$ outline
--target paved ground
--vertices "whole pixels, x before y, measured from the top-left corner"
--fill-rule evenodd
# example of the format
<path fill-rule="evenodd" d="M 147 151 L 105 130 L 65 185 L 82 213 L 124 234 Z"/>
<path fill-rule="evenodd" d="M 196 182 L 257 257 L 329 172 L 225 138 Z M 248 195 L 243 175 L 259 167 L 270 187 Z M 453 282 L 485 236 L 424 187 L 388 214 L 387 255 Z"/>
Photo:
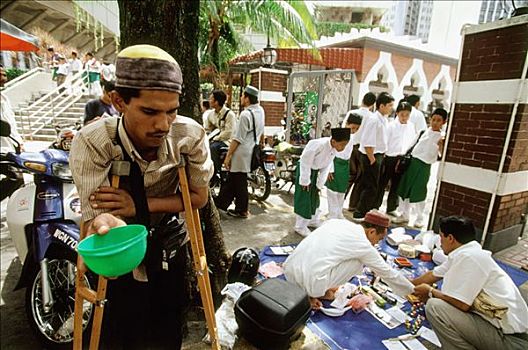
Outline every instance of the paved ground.
<path fill-rule="evenodd" d="M 293 195 L 284 191 L 274 190 L 267 202 L 261 204 L 251 203 L 250 210 L 252 214 L 248 219 L 237 219 L 221 214 L 226 245 L 231 252 L 242 246 L 248 246 L 260 249 L 266 245 L 295 243 L 300 241 L 300 237 L 293 232 L 294 218 L 292 206 L 293 200 Z M 0 239 L 1 269 L 1 275 L 0 288 L 1 292 L 0 305 L 0 312 L 2 316 L 0 349 L 8 349 L 27 350 L 40 348 L 27 324 L 24 308 L 24 291 L 13 291 L 21 270 L 21 264 L 17 257 L 4 220 L 5 214 L 6 200 L 0 204 L 2 208 L 2 218 Z M 203 322 L 190 322 L 189 327 L 189 336 L 184 345 L 184 349 L 209 349 L 206 345 L 200 341 L 204 333 L 204 327 Z M 515 265 L 515 262 L 524 261 L 528 258 L 528 241 L 524 240 L 518 246 L 507 249 L 497 255 L 507 262 Z M 301 349 L 320 349 L 325 348 L 307 329 L 304 334 L 301 342 L 294 347 Z M 436 178 L 432 176 L 429 186 L 428 204 L 425 215 L 426 219 L 431 209 Z M 30 143 L 25 149 L 34 150 L 42 148 L 43 143 Z M 254 349 L 243 341 L 237 344 L 236 349 Z M 351 213 L 345 211 L 345 216 L 351 218 Z M 322 200 L 323 212 L 327 201 Z M 431 173 L 436 175 L 436 166 Z"/>

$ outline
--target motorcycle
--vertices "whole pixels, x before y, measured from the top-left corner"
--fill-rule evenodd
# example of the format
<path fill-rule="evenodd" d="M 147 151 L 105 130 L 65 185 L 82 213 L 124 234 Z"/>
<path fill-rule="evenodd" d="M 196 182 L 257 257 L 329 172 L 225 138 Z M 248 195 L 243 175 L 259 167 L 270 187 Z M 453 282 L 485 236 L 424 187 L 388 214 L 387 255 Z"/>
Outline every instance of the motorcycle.
<path fill-rule="evenodd" d="M 249 172 L 247 176 L 248 182 L 248 190 L 250 198 L 260 201 L 265 201 L 269 196 L 271 192 L 271 184 L 270 171 L 265 166 L 266 162 L 262 161 L 259 167 L 253 171 Z M 221 185 L 226 182 L 229 171 L 222 166 L 222 169 L 214 174 L 210 182 L 210 187 L 215 197 L 219 194 Z M 228 146 L 220 148 L 220 157 L 222 164 L 228 152 Z M 261 156 L 261 160 L 266 158 L 266 151 L 263 151 L 263 156 Z"/>
<path fill-rule="evenodd" d="M 56 139 L 50 146 L 50 148 L 63 150 L 64 151 L 70 151 L 71 145 L 73 138 L 77 132 L 81 129 L 82 125 L 80 122 L 76 122 L 74 127 L 66 126 L 62 126 L 58 124 L 54 125 L 55 130 L 57 135 Z"/>
<path fill-rule="evenodd" d="M 25 299 L 25 310 L 31 327 L 45 348 L 64 349 L 72 347 L 77 253 L 76 249 L 80 233 L 81 209 L 80 200 L 69 169 L 68 152 L 56 149 L 47 149 L 37 153 L 21 152 L 19 148 L 16 152 L 10 152 L 2 156 L 2 165 L 34 176 L 34 182 L 23 186 L 15 191 L 9 198 L 6 214 L 8 228 L 16 250 L 23 265 L 22 272 L 15 290 L 26 288 Z M 83 307 L 83 331 L 89 328 L 93 313 L 93 305 L 86 301 Z M 1 120 L 1 129 L 0 136 L 12 138 L 9 124 Z M 88 287 L 93 289 L 95 285 L 94 275 L 86 274 L 84 282 Z"/>
<path fill-rule="evenodd" d="M 275 165 L 273 175 L 273 182 L 277 189 L 283 189 L 289 183 L 288 193 L 293 188 L 295 181 L 297 165 L 303 150 L 305 146 L 298 146 L 292 145 L 284 141 L 281 141 L 274 138 L 275 160 Z"/>

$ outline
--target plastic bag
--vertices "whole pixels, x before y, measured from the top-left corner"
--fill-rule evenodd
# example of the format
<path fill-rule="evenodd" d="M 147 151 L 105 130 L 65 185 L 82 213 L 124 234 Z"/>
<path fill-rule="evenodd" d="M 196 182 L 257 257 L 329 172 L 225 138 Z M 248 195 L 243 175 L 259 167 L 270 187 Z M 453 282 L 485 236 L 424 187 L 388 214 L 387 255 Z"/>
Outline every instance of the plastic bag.
<path fill-rule="evenodd" d="M 237 338 L 236 334 L 238 329 L 238 325 L 235 318 L 234 309 L 235 303 L 243 292 L 252 288 L 240 282 L 234 282 L 236 283 L 227 284 L 221 292 L 225 297 L 221 305 L 215 314 L 217 329 L 218 342 L 222 349 L 233 349 L 235 343 Z M 204 337 L 203 341 L 210 344 L 210 335 L 208 334 Z"/>

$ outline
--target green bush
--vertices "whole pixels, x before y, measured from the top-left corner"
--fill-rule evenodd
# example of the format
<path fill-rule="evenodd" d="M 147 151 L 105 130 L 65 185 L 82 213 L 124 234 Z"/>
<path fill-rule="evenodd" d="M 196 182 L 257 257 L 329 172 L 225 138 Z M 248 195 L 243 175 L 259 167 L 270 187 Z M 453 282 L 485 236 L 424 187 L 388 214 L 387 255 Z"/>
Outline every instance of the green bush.
<path fill-rule="evenodd" d="M 7 69 L 6 70 L 7 80 L 10 81 L 14 79 L 27 72 L 26 70 L 22 70 L 17 68 L 9 68 Z"/>
<path fill-rule="evenodd" d="M 346 33 L 350 32 L 352 28 L 362 29 L 379 27 L 381 32 L 385 32 L 389 30 L 382 26 L 365 24 L 363 23 L 349 23 L 327 22 L 317 22 L 316 25 L 317 32 L 319 35 L 319 37 L 324 36 L 332 37 L 338 32 Z"/>

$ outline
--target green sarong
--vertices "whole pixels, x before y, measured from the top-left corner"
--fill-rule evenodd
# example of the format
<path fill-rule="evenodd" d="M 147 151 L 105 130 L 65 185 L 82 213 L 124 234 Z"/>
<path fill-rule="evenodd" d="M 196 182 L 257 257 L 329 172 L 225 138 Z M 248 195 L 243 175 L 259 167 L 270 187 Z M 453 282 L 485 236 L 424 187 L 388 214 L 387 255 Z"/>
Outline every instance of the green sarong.
<path fill-rule="evenodd" d="M 349 160 L 344 160 L 335 156 L 334 161 L 334 177 L 332 181 L 326 181 L 326 187 L 331 190 L 335 192 L 341 193 L 345 193 L 348 187 L 350 174 L 349 165 Z"/>
<path fill-rule="evenodd" d="M 317 186 L 317 181 L 319 170 L 311 169 L 310 183 L 310 187 L 309 191 L 303 190 L 299 182 L 300 178 L 300 161 L 298 161 L 296 169 L 296 177 L 294 199 L 294 212 L 302 217 L 306 219 L 311 219 L 320 205 L 320 200 L 318 191 Z"/>
<path fill-rule="evenodd" d="M 51 68 L 52 76 L 52 80 L 54 80 L 55 81 L 57 77 L 57 75 L 58 67 L 53 67 Z"/>
<path fill-rule="evenodd" d="M 403 175 L 400 181 L 397 192 L 398 196 L 404 199 L 408 199 L 412 203 L 421 202 L 425 200 L 427 195 L 427 185 L 430 175 L 431 165 L 413 157 L 408 168 Z"/>
<path fill-rule="evenodd" d="M 88 74 L 89 82 L 92 83 L 100 80 L 100 73 L 96 72 L 88 72 Z"/>

